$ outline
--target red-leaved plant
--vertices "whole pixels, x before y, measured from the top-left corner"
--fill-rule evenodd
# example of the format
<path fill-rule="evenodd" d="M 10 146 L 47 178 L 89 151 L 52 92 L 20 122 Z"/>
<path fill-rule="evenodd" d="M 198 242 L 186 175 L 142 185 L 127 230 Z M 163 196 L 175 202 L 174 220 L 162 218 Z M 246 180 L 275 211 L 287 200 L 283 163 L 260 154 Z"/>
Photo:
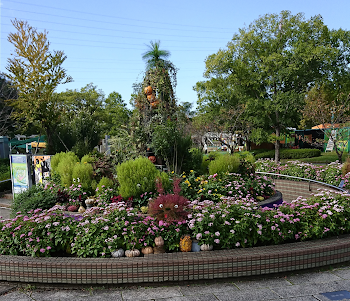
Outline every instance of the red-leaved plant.
<path fill-rule="evenodd" d="M 159 221 L 165 221 L 169 223 L 174 222 L 182 221 L 186 219 L 188 213 L 186 211 L 189 200 L 183 196 L 179 195 L 181 189 L 179 185 L 181 179 L 175 178 L 173 180 L 173 194 L 164 194 L 164 190 L 161 183 L 160 179 L 156 179 L 156 185 L 159 196 L 149 202 L 149 208 L 148 212 Z"/>

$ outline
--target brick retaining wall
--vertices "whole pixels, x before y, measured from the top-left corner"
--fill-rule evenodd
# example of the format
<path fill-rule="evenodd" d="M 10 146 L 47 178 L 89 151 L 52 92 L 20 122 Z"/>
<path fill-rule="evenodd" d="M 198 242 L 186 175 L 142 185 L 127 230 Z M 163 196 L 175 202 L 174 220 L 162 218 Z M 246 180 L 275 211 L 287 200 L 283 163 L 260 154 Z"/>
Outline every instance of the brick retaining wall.
<path fill-rule="evenodd" d="M 93 258 L 89 259 L 83 258 L 36 258 L 16 256 L 0 256 L 0 281 L 16 281 L 28 283 L 65 284 L 112 284 L 141 283 L 214 279 L 270 274 L 325 266 L 350 261 L 350 235 L 346 235 L 339 238 L 334 238 L 304 242 L 292 243 L 275 246 L 267 246 L 243 249 L 226 250 L 190 253 L 167 253 L 135 258 Z"/>
<path fill-rule="evenodd" d="M 338 238 L 333 238 L 304 242 L 291 243 L 282 245 L 247 248 L 190 253 L 176 253 L 154 254 L 136 258 L 76 258 L 68 257 L 56 258 L 52 257 L 38 258 L 0 255 L 0 281 L 11 281 L 29 283 L 60 284 L 120 284 L 147 283 L 213 279 L 259 275 L 301 270 L 311 268 L 316 268 L 350 261 L 350 235 L 345 235 Z M 276 189 L 283 193 L 283 200 L 290 201 L 299 196 L 307 197 L 319 189 L 329 189 L 322 184 L 275 179 Z"/>

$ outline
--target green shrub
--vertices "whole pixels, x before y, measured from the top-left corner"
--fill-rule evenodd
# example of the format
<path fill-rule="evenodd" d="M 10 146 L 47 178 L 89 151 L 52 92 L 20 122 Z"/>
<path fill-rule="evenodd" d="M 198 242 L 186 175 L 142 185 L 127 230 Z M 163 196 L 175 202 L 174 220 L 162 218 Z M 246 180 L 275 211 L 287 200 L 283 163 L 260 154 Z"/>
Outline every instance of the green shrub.
<path fill-rule="evenodd" d="M 72 176 L 73 170 L 76 164 L 79 164 L 79 160 L 77 156 L 72 152 L 68 152 L 64 153 L 62 152 L 58 154 L 57 154 L 53 157 L 54 161 L 54 166 L 57 166 L 52 169 L 54 173 L 58 173 L 60 177 L 61 185 L 66 186 L 70 186 L 72 183 Z"/>
<path fill-rule="evenodd" d="M 168 173 L 164 172 L 161 172 L 159 178 L 160 176 L 160 178 L 162 185 L 163 189 L 167 192 L 169 192 L 172 188 L 172 184 L 169 178 L 169 177 Z"/>
<path fill-rule="evenodd" d="M 188 173 L 192 170 L 197 171 L 195 172 L 200 173 L 201 171 L 202 162 L 203 158 L 203 154 L 201 150 L 197 148 L 193 148 L 189 150 L 189 152 L 188 156 L 185 157 L 184 160 L 182 167 L 182 171 L 186 172 L 184 173 Z"/>
<path fill-rule="evenodd" d="M 297 159 L 306 158 L 317 157 L 321 155 L 321 151 L 318 149 L 281 149 L 280 152 L 280 158 L 283 159 Z M 275 154 L 275 150 L 273 150 L 265 152 L 256 154 L 255 158 L 259 159 L 260 158 L 274 158 Z"/>
<path fill-rule="evenodd" d="M 93 172 L 93 168 L 91 164 L 87 163 L 76 163 L 73 168 L 72 172 L 72 176 L 73 182 L 75 179 L 75 183 L 79 183 L 82 187 L 84 192 L 91 192 L 91 187 Z"/>
<path fill-rule="evenodd" d="M 0 159 L 0 181 L 11 179 L 10 164 L 10 163 L 9 159 Z M 12 190 L 11 189 L 12 184 L 11 181 L 5 181 L 7 182 L 0 183 L 0 192 L 8 190 Z"/>
<path fill-rule="evenodd" d="M 81 163 L 86 163 L 84 162 L 89 163 L 91 164 L 94 160 L 94 159 L 91 155 L 87 154 L 88 155 L 84 155 L 81 159 Z"/>
<path fill-rule="evenodd" d="M 96 189 L 98 188 L 97 194 L 98 194 L 104 190 L 104 189 L 108 188 L 112 188 L 114 185 L 114 183 L 112 179 L 106 177 L 102 177 L 102 179 L 100 181 L 97 185 Z M 103 186 L 105 187 L 102 187 Z"/>
<path fill-rule="evenodd" d="M 155 182 L 156 178 L 160 176 L 160 172 L 156 168 L 153 163 L 151 163 L 149 159 L 144 157 L 140 157 L 134 160 L 129 160 L 117 165 L 116 170 L 119 183 L 119 194 L 124 198 L 134 197 L 138 197 L 145 192 L 155 191 Z"/>
<path fill-rule="evenodd" d="M 226 154 L 224 155 L 218 156 L 215 160 L 211 161 L 208 167 L 209 169 L 209 174 L 212 175 L 216 173 L 225 173 L 223 172 L 237 173 L 240 165 L 240 160 L 239 155 L 233 154 L 235 155 Z"/>
<path fill-rule="evenodd" d="M 19 210 L 24 214 L 30 210 L 34 210 L 38 208 L 44 209 L 48 209 L 52 207 L 56 204 L 57 200 L 57 194 L 55 191 L 48 189 L 44 189 L 42 185 L 35 185 L 19 194 L 16 194 L 11 206 L 11 216 L 14 217 Z"/>

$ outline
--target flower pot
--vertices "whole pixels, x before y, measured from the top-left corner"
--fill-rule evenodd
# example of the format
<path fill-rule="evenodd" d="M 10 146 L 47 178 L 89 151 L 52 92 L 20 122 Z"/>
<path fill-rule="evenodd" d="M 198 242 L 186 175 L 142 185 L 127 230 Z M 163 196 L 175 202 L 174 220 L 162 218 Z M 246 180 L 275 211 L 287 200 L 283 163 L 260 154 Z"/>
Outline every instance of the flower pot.
<path fill-rule="evenodd" d="M 191 251 L 193 252 L 197 252 L 201 251 L 200 245 L 199 245 L 197 240 L 193 240 L 192 242 L 192 246 Z"/>
<path fill-rule="evenodd" d="M 202 244 L 200 247 L 201 251 L 209 251 L 213 250 L 213 245 L 206 244 Z"/>

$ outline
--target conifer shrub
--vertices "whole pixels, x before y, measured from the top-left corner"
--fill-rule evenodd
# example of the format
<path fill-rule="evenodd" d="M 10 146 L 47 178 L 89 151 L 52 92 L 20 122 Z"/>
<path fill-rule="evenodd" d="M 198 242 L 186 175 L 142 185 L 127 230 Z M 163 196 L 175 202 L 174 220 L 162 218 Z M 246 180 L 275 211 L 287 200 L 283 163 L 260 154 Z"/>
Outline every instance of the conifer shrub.
<path fill-rule="evenodd" d="M 155 191 L 155 182 L 156 178 L 160 176 L 160 173 L 149 159 L 144 157 L 140 157 L 133 160 L 129 160 L 117 165 L 116 169 L 119 186 L 119 194 L 124 198 L 134 197 L 138 197 L 145 192 L 151 192 Z"/>
<path fill-rule="evenodd" d="M 96 189 L 97 187 L 98 189 L 97 194 L 98 194 L 104 190 L 108 188 L 113 188 L 114 184 L 113 180 L 107 177 L 102 177 L 102 178 L 97 185 Z"/>
<path fill-rule="evenodd" d="M 58 155 L 58 163 L 54 161 L 54 166 L 57 166 L 52 169 L 54 173 L 58 173 L 60 177 L 61 185 L 66 186 L 70 186 L 72 183 L 72 176 L 73 170 L 75 166 L 78 162 L 79 165 L 79 160 L 77 156 L 72 152 L 70 152 L 62 153 L 64 152 L 57 154 L 53 157 L 53 160 L 56 155 Z"/>
<path fill-rule="evenodd" d="M 87 154 L 88 155 L 85 155 L 82 157 L 80 162 L 83 163 L 89 163 L 91 164 L 94 160 L 94 159 L 91 155 Z"/>
<path fill-rule="evenodd" d="M 237 173 L 239 169 L 240 163 L 240 159 L 239 155 L 233 154 L 235 155 L 226 154 L 218 156 L 215 160 L 214 160 L 210 162 L 208 167 L 209 171 L 209 174 L 212 175 L 216 173 L 223 173 L 228 172 L 233 173 Z"/>
<path fill-rule="evenodd" d="M 87 192 L 91 192 L 91 186 L 93 174 L 93 168 L 91 164 L 87 163 L 81 163 L 77 162 L 74 166 L 72 172 L 72 179 L 74 179 L 76 184 L 80 184 L 82 187 L 83 191 Z"/>

